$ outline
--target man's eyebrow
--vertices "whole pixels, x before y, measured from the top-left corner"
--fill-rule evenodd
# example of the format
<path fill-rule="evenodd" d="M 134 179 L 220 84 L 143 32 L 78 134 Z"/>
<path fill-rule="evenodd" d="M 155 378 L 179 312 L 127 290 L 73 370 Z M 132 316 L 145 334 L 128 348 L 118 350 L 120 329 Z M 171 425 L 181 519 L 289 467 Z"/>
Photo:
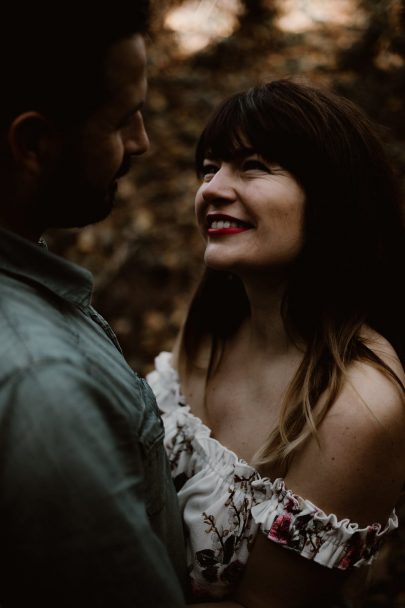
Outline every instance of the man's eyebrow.
<path fill-rule="evenodd" d="M 145 105 L 145 101 L 143 100 L 133 106 L 123 114 L 123 119 L 124 121 L 130 118 L 139 111 L 141 111 Z"/>

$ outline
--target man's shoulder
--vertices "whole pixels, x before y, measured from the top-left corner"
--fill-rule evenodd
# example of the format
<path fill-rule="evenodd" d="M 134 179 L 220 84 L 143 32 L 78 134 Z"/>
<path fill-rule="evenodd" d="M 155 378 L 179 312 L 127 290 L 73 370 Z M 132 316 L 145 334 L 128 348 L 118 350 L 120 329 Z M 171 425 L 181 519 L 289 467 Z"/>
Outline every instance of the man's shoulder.
<path fill-rule="evenodd" d="M 30 280 L 29 277 L 21 277 L 12 273 L 6 272 L 0 269 L 0 316 L 12 318 L 16 316 L 12 311 L 18 311 L 18 313 L 33 317 L 42 317 L 44 308 L 52 309 L 57 308 L 55 298 L 45 285 L 41 286 L 34 280 Z"/>
<path fill-rule="evenodd" d="M 62 354 L 58 357 L 54 356 L 38 358 L 26 365 L 14 365 L 0 380 L 0 427 L 6 420 L 9 428 L 11 424 L 26 427 L 31 425 L 31 430 L 36 429 L 38 437 L 46 437 L 49 431 L 53 437 L 54 429 L 78 429 L 84 426 L 109 428 L 125 439 L 124 443 L 140 442 L 148 451 L 162 435 L 162 427 L 153 395 L 143 380 L 134 375 L 134 382 L 130 392 L 111 385 L 111 379 L 103 380 L 99 374 L 94 374 L 85 361 L 78 361 Z"/>
<path fill-rule="evenodd" d="M 96 403 L 105 411 L 114 409 L 125 417 L 131 417 L 135 426 L 141 429 L 150 412 L 156 409 L 154 397 L 149 388 L 132 370 L 101 327 L 88 315 L 76 307 L 36 287 L 0 274 L 0 368 L 0 404 L 15 402 L 17 395 L 24 391 L 24 397 L 19 400 L 28 399 L 31 403 L 35 401 L 37 409 L 42 407 L 48 399 L 52 402 L 65 402 L 69 393 L 75 395 L 75 403 Z"/>
<path fill-rule="evenodd" d="M 0 378 L 4 378 L 16 368 L 22 368 L 34 362 L 39 358 L 58 358 L 61 352 L 68 353 L 77 360 L 79 352 L 69 345 L 69 341 L 61 330 L 63 326 L 63 312 L 55 298 L 35 286 L 19 280 L 12 276 L 0 273 L 0 330 L 2 338 L 0 342 Z"/>

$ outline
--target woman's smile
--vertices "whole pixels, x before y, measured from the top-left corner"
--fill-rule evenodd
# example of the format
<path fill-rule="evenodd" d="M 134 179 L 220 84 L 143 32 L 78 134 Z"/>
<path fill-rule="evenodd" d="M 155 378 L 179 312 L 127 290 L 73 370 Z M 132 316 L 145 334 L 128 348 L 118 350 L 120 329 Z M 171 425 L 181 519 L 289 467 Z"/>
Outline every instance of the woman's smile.
<path fill-rule="evenodd" d="M 289 266 L 296 258 L 302 248 L 305 200 L 305 193 L 292 174 L 277 165 L 263 160 L 250 148 L 247 156 L 240 155 L 228 161 L 204 159 L 202 182 L 196 196 L 195 207 L 197 219 L 201 233 L 206 242 L 205 257 L 205 264 L 212 268 L 240 273 L 252 268 L 266 270 Z"/>
<path fill-rule="evenodd" d="M 223 214 L 212 213 L 207 215 L 207 233 L 209 236 L 238 234 L 254 228 L 252 225 L 239 219 Z"/>

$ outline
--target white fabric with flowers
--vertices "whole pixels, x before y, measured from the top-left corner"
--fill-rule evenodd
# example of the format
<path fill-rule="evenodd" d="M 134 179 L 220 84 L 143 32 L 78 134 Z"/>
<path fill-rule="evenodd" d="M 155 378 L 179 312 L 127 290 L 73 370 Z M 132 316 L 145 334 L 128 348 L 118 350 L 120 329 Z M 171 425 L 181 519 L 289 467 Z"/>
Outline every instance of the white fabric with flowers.
<path fill-rule="evenodd" d="M 245 566 L 254 539 L 259 530 L 271 541 L 327 567 L 342 569 L 369 564 L 375 556 L 384 536 L 399 525 L 394 511 L 384 528 L 377 523 L 362 528 L 347 519 L 340 520 L 333 514 L 326 514 L 310 502 L 287 490 L 282 479 L 271 480 L 261 477 L 259 473 L 212 437 L 210 429 L 192 414 L 182 395 L 177 373 L 171 365 L 171 353 L 163 352 L 155 359 L 155 370 L 146 377 L 156 396 L 165 427 L 165 444 L 185 526 L 188 566 L 191 582 L 193 598 L 222 598 L 232 590 Z"/>

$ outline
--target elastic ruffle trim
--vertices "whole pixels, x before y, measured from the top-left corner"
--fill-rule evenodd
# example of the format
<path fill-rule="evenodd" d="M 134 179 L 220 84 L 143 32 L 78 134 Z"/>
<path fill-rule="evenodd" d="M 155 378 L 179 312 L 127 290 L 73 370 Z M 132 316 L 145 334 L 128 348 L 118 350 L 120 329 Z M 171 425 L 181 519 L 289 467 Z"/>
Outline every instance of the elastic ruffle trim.
<path fill-rule="evenodd" d="M 394 510 L 389 518 L 387 524 L 383 527 L 377 522 L 363 528 L 347 519 L 338 520 L 335 514 L 326 514 L 308 500 L 303 499 L 286 488 L 283 479 L 270 480 L 263 478 L 252 482 L 257 503 L 251 510 L 255 522 L 260 525 L 262 531 L 269 539 L 294 551 L 305 557 L 330 568 L 345 570 L 352 567 L 358 567 L 371 563 L 376 555 L 384 536 L 398 526 L 398 520 Z"/>

